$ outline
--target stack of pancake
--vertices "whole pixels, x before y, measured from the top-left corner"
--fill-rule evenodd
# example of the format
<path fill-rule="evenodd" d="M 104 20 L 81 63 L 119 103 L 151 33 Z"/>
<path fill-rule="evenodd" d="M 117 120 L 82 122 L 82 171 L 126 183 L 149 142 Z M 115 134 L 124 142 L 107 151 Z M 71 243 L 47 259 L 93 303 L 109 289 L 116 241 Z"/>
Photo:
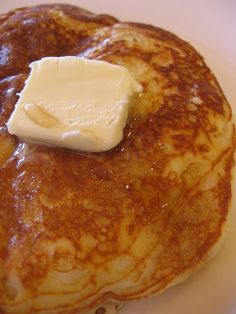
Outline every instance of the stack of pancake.
<path fill-rule="evenodd" d="M 143 298 L 161 291 L 181 281 L 195 271 L 217 252 L 225 235 L 231 195 L 231 173 L 235 143 L 234 127 L 231 121 L 231 110 L 216 80 L 202 58 L 192 46 L 167 31 L 152 26 L 135 23 L 123 23 L 108 15 L 97 15 L 70 5 L 44 5 L 35 7 L 19 9 L 0 16 L 0 280 L 0 312 L 6 314 L 72 314 L 90 311 L 98 313 L 114 313 L 117 303 Z M 60 56 L 75 55 L 91 59 L 102 60 L 127 67 L 134 77 L 143 87 L 143 92 L 132 97 L 129 116 L 122 142 L 112 150 L 102 153 L 86 153 L 28 143 L 8 134 L 6 125 L 29 72 L 29 63 L 46 56 Z"/>

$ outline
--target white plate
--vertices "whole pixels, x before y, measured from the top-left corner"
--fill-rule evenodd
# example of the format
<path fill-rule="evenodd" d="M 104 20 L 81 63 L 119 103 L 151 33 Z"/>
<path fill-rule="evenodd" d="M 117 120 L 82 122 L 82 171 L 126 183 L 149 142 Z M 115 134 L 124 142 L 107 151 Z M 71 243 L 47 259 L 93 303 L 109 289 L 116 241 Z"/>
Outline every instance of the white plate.
<path fill-rule="evenodd" d="M 170 30 L 191 43 L 200 51 L 215 74 L 235 113 L 236 109 L 236 90 L 235 86 L 236 78 L 236 0 L 200 0 L 196 1 L 190 0 L 123 0 L 77 0 L 65 1 L 35 0 L 1 0 L 0 5 L 0 12 L 5 12 L 16 7 L 38 3 L 69 2 L 99 13 L 110 13 L 123 20 L 136 21 L 148 23 Z M 206 266 L 183 283 L 155 297 L 142 301 L 133 302 L 127 305 L 121 310 L 119 314 L 229 314 L 236 302 L 236 213 L 235 209 L 232 213 L 232 222 L 228 237 L 218 255 Z M 232 204 L 236 204 L 236 194 Z M 236 191 L 235 184 L 232 191 Z"/>

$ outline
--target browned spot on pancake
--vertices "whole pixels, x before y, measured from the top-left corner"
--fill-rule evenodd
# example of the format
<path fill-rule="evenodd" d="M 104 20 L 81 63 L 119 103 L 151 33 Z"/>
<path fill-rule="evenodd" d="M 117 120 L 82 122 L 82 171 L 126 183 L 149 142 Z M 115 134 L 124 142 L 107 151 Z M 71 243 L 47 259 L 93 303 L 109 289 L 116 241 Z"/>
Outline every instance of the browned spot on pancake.
<path fill-rule="evenodd" d="M 96 314 L 105 314 L 106 312 L 105 308 L 101 308 L 103 307 L 99 308 L 98 308 L 95 313 Z"/>

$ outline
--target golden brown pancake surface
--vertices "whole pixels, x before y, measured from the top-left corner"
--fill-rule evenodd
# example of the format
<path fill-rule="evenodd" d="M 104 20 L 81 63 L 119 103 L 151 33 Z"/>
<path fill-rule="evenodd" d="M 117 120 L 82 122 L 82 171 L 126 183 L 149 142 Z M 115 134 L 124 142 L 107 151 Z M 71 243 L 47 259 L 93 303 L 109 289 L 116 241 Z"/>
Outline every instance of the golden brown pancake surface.
<path fill-rule="evenodd" d="M 45 5 L 16 10 L 0 17 L 0 230 L 0 310 L 4 313 L 72 314 L 89 310 L 108 300 L 122 301 L 141 298 L 159 292 L 179 281 L 199 267 L 207 259 L 212 256 L 223 238 L 231 193 L 230 179 L 235 141 L 230 108 L 215 78 L 200 56 L 190 45 L 169 32 L 152 26 L 135 23 L 122 23 L 112 17 L 105 15 L 99 16 L 69 5 Z M 74 55 L 104 60 L 127 67 L 143 87 L 143 93 L 135 95 L 131 101 L 131 109 L 123 140 L 115 149 L 102 153 L 79 153 L 63 149 L 25 143 L 7 133 L 6 124 L 29 72 L 28 63 L 41 57 Z"/>

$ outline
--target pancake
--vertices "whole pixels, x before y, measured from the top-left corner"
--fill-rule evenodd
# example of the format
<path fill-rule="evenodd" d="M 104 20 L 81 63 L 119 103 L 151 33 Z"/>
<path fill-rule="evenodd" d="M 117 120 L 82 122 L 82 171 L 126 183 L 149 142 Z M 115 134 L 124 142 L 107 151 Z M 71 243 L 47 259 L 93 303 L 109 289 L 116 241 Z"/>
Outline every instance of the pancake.
<path fill-rule="evenodd" d="M 0 17 L 0 222 L 0 312 L 4 314 L 47 314 L 104 313 L 103 304 L 107 312 L 114 313 L 118 303 L 154 295 L 181 281 L 194 272 L 217 252 L 225 236 L 231 195 L 231 174 L 235 141 L 234 127 L 230 107 L 214 76 L 197 51 L 189 44 L 163 29 L 138 23 L 123 23 L 108 15 L 96 15 L 71 5 L 43 5 L 12 11 Z M 8 134 L 6 125 L 29 72 L 29 63 L 46 56 L 59 56 L 76 55 L 92 59 L 103 60 L 127 67 L 135 78 L 143 87 L 143 92 L 132 97 L 130 111 L 122 142 L 112 150 L 102 153 L 85 153 L 26 143 Z"/>

